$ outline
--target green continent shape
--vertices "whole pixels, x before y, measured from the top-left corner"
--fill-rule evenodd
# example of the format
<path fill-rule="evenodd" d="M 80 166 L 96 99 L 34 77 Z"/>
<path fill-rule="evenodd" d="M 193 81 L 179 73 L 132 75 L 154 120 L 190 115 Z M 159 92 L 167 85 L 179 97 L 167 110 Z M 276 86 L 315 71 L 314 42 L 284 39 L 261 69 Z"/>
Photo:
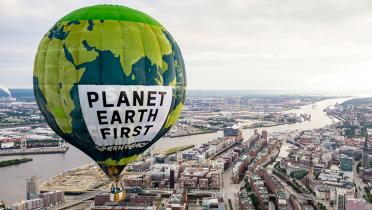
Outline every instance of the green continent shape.
<path fill-rule="evenodd" d="M 78 24 L 68 24 L 68 22 L 62 22 L 64 25 L 68 35 L 65 41 L 67 47 L 71 53 L 76 65 L 79 65 L 94 60 L 97 54 L 94 50 L 85 50 L 83 43 L 84 40 L 92 47 L 102 51 L 108 50 L 118 57 L 123 68 L 126 76 L 130 76 L 132 72 L 132 65 L 136 63 L 141 57 L 148 57 L 152 64 L 156 64 L 161 70 L 166 71 L 167 67 L 166 63 L 162 61 L 162 56 L 172 53 L 172 47 L 169 41 L 164 34 L 161 26 L 135 22 L 107 20 L 103 21 L 97 20 L 93 20 L 93 30 L 87 30 L 89 24 L 87 20 L 83 20 Z"/>
<path fill-rule="evenodd" d="M 65 59 L 65 54 L 63 50 L 63 40 L 55 38 L 50 38 L 48 37 L 51 32 L 48 32 L 42 40 L 39 46 L 34 65 L 34 75 L 38 80 L 38 85 L 44 96 L 47 102 L 46 106 L 49 112 L 54 116 L 55 120 L 63 133 L 72 133 L 72 119 L 69 114 L 75 107 L 74 103 L 70 96 L 70 91 L 73 85 L 79 81 L 84 71 L 84 69 L 77 71 L 74 66 L 69 61 Z"/>

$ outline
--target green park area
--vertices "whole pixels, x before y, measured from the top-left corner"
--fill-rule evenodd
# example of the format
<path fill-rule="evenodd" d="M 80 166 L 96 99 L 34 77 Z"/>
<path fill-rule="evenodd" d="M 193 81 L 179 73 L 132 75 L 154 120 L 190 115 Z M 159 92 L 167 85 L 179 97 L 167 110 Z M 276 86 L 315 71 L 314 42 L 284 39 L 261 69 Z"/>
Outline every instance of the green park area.
<path fill-rule="evenodd" d="M 23 158 L 21 159 L 15 159 L 0 161 L 0 167 L 5 167 L 9 166 L 16 165 L 27 162 L 34 160 L 31 158 Z"/>
<path fill-rule="evenodd" d="M 191 145 L 187 145 L 175 147 L 170 148 L 163 151 L 161 153 L 165 155 L 170 155 L 180 151 L 182 151 L 195 147 L 195 145 L 193 144 L 189 144 Z"/>

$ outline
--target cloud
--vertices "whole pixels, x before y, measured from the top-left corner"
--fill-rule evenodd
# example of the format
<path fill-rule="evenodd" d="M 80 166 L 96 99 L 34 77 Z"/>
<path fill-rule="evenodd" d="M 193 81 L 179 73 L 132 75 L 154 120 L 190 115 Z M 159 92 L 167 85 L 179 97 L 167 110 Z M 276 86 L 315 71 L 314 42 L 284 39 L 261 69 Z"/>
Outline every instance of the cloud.
<path fill-rule="evenodd" d="M 182 50 L 187 69 L 189 88 L 224 88 L 255 89 L 345 89 L 345 81 L 350 89 L 372 89 L 372 85 L 367 82 L 362 75 L 372 76 L 369 72 L 372 65 L 372 3 L 367 0 L 350 1 L 346 0 L 241 0 L 229 1 L 207 0 L 174 1 L 170 0 L 150 1 L 111 1 L 107 3 L 123 4 L 146 12 L 164 25 L 176 39 Z M 57 1 L 47 4 L 41 0 L 3 0 L 0 4 L 0 64 L 0 72 L 11 76 L 0 77 L 0 82 L 10 87 L 14 86 L 31 87 L 31 78 L 34 55 L 39 42 L 44 33 L 60 18 L 76 8 L 99 3 L 101 1 Z M 23 78 L 17 82 L 13 81 L 15 72 L 22 72 Z M 359 81 L 366 81 L 363 85 Z"/>

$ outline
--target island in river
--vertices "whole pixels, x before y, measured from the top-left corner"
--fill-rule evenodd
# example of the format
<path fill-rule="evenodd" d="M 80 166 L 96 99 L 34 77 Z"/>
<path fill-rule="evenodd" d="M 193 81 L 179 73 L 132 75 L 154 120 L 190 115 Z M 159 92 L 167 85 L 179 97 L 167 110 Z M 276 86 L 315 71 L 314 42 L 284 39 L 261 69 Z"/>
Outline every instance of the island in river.
<path fill-rule="evenodd" d="M 23 158 L 21 159 L 15 159 L 0 161 L 0 167 L 5 167 L 15 165 L 20 165 L 18 164 L 29 162 L 33 160 L 32 158 Z"/>

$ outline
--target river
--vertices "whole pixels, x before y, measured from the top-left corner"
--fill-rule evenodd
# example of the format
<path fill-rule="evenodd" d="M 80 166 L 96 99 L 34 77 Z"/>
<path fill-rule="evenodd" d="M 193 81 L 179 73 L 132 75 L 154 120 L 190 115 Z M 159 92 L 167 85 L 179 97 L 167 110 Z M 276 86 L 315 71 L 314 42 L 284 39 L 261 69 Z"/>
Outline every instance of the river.
<path fill-rule="evenodd" d="M 26 184 L 25 182 L 26 178 L 33 176 L 38 176 L 41 182 L 66 170 L 92 162 L 90 158 L 78 150 L 74 147 L 70 146 L 70 149 L 64 154 L 27 155 L 22 156 L 0 157 L 0 160 L 29 157 L 33 158 L 34 161 L 15 166 L 0 168 L 0 190 L 0 200 L 4 200 L 8 204 L 25 199 Z M 327 116 L 323 111 L 327 107 L 348 100 L 345 98 L 339 98 L 337 99 L 329 99 L 318 102 L 314 104 L 304 106 L 299 109 L 287 111 L 294 113 L 302 113 L 311 114 L 311 120 L 298 123 L 278 126 L 265 128 L 269 133 L 273 132 L 284 131 L 305 130 L 319 128 L 323 127 L 332 123 L 332 119 Z M 199 144 L 205 142 L 222 135 L 222 131 L 216 133 L 212 133 L 172 138 L 161 138 L 155 145 L 155 150 L 159 150 L 172 147 L 189 144 Z M 249 138 L 253 133 L 254 129 L 246 129 L 242 132 L 245 138 Z M 285 155 L 285 147 L 281 152 L 281 156 Z"/>

